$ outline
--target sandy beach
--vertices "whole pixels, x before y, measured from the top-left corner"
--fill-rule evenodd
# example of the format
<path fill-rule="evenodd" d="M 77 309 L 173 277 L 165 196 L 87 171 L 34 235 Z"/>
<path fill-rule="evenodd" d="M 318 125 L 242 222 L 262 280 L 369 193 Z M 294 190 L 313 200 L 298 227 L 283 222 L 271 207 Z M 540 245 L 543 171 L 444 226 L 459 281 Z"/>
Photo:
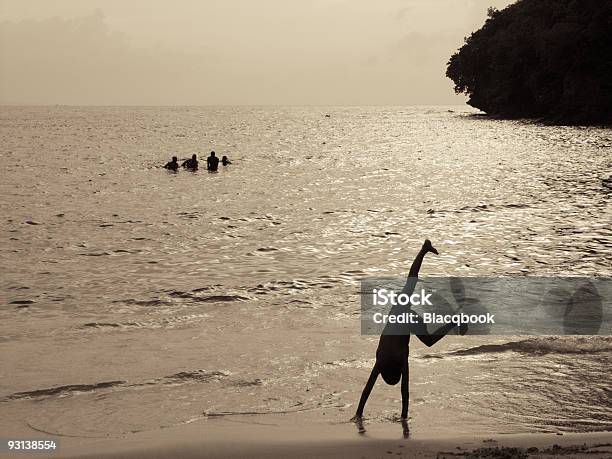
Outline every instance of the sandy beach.
<path fill-rule="evenodd" d="M 545 457 L 608 458 L 612 456 L 612 433 L 556 434 L 517 434 L 486 436 L 471 435 L 439 437 L 420 436 L 404 438 L 401 425 L 394 426 L 377 424 L 365 424 L 366 432 L 360 434 L 353 423 L 301 425 L 300 416 L 290 415 L 276 416 L 252 416 L 229 419 L 210 419 L 179 427 L 136 433 L 119 438 L 78 440 L 66 438 L 60 439 L 61 449 L 51 457 L 74 458 L 123 458 L 127 459 L 180 457 L 185 458 L 245 458 L 291 457 L 295 459 L 310 458 L 376 458 L 393 457 L 450 458 L 454 457 L 495 458 Z"/>

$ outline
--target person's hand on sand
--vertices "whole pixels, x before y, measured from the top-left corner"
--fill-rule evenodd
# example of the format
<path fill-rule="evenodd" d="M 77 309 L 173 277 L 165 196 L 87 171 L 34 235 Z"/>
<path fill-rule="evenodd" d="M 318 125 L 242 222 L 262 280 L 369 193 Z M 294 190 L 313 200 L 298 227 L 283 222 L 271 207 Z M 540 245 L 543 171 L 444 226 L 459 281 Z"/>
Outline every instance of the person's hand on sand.
<path fill-rule="evenodd" d="M 407 418 L 401 418 L 400 423 L 401 421 L 403 433 L 403 437 L 406 439 L 410 437 L 410 430 Z"/>
<path fill-rule="evenodd" d="M 349 422 L 354 422 L 357 427 L 358 433 L 362 435 L 366 433 L 366 429 L 365 429 L 362 416 L 358 414 L 357 414 L 351 418 Z"/>

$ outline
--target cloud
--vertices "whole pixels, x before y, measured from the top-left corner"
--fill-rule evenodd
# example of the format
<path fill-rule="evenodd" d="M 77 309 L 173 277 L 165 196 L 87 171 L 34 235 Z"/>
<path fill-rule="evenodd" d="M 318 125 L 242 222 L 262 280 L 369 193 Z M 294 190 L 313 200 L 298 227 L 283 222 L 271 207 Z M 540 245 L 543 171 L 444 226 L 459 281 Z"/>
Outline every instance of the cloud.
<path fill-rule="evenodd" d="M 205 57 L 159 49 L 155 53 L 130 46 L 127 41 L 125 35 L 108 30 L 101 12 L 89 16 L 71 19 L 61 19 L 55 18 L 37 21 L 0 22 L 0 100 L 4 103 L 49 104 L 138 104 L 148 101 L 153 104 L 180 103 L 189 103 L 189 94 L 196 90 L 201 94 L 205 94 L 207 85 L 200 79 L 206 75 Z"/>
<path fill-rule="evenodd" d="M 82 15 L 85 5 L 93 6 L 98 0 L 43 2 L 34 20 L 31 9 L 23 9 L 25 19 L 18 17 L 22 3 L 6 0 L 13 20 L 0 22 L 0 103 L 23 104 L 160 105 L 250 104 L 395 104 L 461 103 L 463 99 L 453 94 L 451 82 L 444 77 L 444 64 L 466 36 L 484 20 L 486 5 L 480 0 L 438 0 L 434 1 L 396 0 L 380 3 L 358 0 L 312 0 L 307 2 L 226 0 L 222 2 L 203 0 L 177 0 L 171 8 L 165 0 L 105 1 L 104 12 Z M 61 5 L 62 18 L 40 17 L 53 11 L 54 5 Z"/>

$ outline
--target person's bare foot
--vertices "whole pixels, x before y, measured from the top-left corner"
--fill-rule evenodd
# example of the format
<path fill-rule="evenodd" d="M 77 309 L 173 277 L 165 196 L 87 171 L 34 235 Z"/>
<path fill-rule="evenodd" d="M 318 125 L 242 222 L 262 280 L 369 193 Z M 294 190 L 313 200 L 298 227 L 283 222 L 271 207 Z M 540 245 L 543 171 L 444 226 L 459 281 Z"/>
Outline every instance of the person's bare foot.
<path fill-rule="evenodd" d="M 434 248 L 430 240 L 428 239 L 426 239 L 423 244 L 422 249 L 423 251 L 427 252 L 431 252 L 437 255 L 438 255 L 438 251 Z"/>

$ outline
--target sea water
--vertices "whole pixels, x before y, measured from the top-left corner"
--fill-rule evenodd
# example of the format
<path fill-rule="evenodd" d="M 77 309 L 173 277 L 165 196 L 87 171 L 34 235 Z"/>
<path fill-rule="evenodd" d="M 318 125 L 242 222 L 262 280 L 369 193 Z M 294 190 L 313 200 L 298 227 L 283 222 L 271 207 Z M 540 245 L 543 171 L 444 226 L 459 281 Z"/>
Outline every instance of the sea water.
<path fill-rule="evenodd" d="M 0 293 L 0 431 L 22 435 L 37 430 L 61 435 L 103 437 L 231 415 L 291 413 L 304 422 L 339 423 L 351 418 L 374 359 L 377 337 L 361 336 L 359 280 L 371 276 L 404 276 L 425 237 L 431 239 L 441 255 L 427 255 L 420 276 L 612 276 L 611 191 L 604 181 L 612 169 L 612 130 L 600 128 L 560 127 L 482 118 L 466 107 L 71 107 L 0 107 L 1 200 Z M 417 433 L 612 430 L 611 379 L 612 341 L 606 337 L 450 337 L 431 348 L 411 342 L 411 429 Z M 379 381 L 365 410 L 372 422 L 395 422 L 402 406 L 399 387 L 386 386 Z M 174 155 L 185 159 L 197 152 L 202 166 L 199 171 L 173 173 L 160 168 Z M 234 162 L 213 175 L 205 172 L 205 159 L 212 149 Z"/>

